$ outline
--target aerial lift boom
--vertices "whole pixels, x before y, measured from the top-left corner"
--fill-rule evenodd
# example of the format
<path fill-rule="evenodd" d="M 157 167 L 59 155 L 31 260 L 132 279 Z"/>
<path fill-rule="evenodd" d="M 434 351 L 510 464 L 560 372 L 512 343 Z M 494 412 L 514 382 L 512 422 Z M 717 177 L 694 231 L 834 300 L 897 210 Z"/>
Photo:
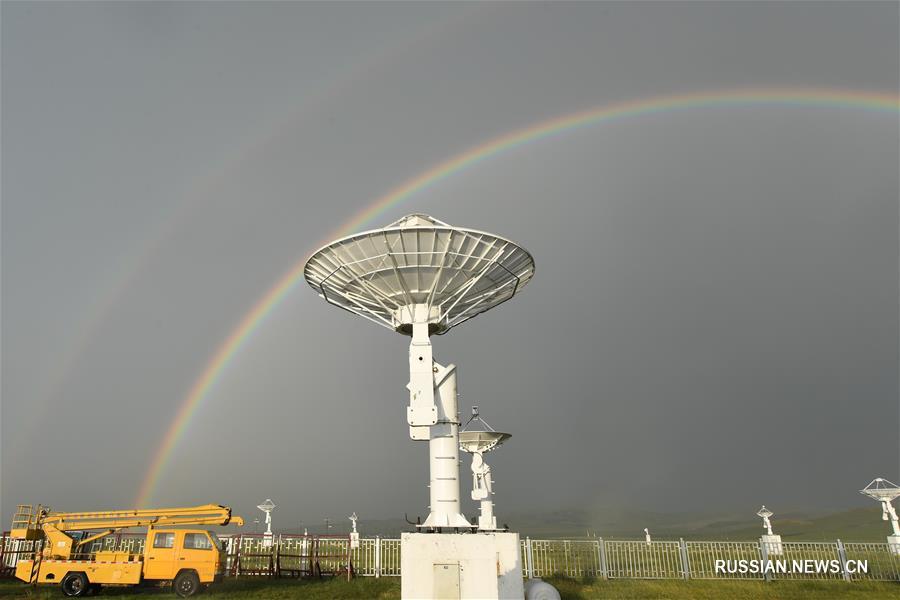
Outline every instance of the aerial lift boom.
<path fill-rule="evenodd" d="M 27 505 L 19 505 L 9 536 L 20 539 L 39 539 L 42 535 L 46 537 L 44 556 L 66 559 L 76 550 L 95 540 L 127 528 L 184 525 L 244 525 L 240 516 L 232 516 L 231 507 L 209 504 L 194 507 L 86 512 L 53 512 L 39 505 L 36 511 Z M 66 532 L 98 531 L 98 533 L 77 541 Z"/>

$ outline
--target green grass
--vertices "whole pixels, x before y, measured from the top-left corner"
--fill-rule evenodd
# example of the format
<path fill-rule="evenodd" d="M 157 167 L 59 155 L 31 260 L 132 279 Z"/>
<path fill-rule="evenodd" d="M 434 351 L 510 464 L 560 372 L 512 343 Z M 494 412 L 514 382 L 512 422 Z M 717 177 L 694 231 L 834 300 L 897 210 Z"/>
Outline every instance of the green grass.
<path fill-rule="evenodd" d="M 671 599 L 718 600 L 725 598 L 730 600 L 757 599 L 767 600 L 834 599 L 847 599 L 864 598 L 869 599 L 900 598 L 900 584 L 883 582 L 801 581 L 759 582 L 755 581 L 663 580 L 578 580 L 566 578 L 551 578 L 546 579 L 558 588 L 563 599 L 575 600 L 601 598 L 606 600 L 619 599 L 648 599 L 666 600 Z"/>
<path fill-rule="evenodd" d="M 249 578 L 229 579 L 212 586 L 198 598 L 230 600 L 237 599 L 275 600 L 299 598 L 314 600 L 339 599 L 361 599 L 383 600 L 400 598 L 400 578 L 360 578 L 349 581 L 345 579 L 315 580 Z M 57 586 L 32 588 L 19 582 L 0 581 L 0 598 L 19 598 L 60 600 L 63 596 Z M 156 599 L 179 600 L 168 588 L 111 588 L 104 588 L 99 598 L 130 598 L 134 600 Z"/>
<path fill-rule="evenodd" d="M 900 584 L 880 582 L 859 582 L 785 581 L 768 583 L 751 581 L 605 580 L 577 579 L 555 577 L 546 579 L 558 588 L 563 599 L 575 600 L 601 598 L 605 599 L 708 600 L 740 600 L 867 599 L 900 598 Z M 336 579 L 323 581 L 250 579 L 227 580 L 211 588 L 201 598 L 273 600 L 300 598 L 313 600 L 340 599 L 386 600 L 400 598 L 400 578 L 358 578 L 351 581 Z M 60 599 L 62 595 L 56 587 L 34 589 L 18 582 L 0 581 L 0 598 Z M 166 589 L 107 588 L 99 598 L 168 599 L 177 598 Z"/>

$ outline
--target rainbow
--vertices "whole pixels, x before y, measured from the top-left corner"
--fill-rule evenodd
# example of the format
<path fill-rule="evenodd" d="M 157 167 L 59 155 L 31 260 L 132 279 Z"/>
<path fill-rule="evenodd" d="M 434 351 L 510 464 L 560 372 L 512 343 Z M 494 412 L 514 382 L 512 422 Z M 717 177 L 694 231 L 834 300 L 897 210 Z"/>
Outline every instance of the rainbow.
<path fill-rule="evenodd" d="M 407 180 L 357 213 L 315 247 L 321 247 L 333 239 L 346 236 L 362 228 L 394 206 L 470 166 L 527 143 L 534 142 L 581 127 L 605 123 L 614 120 L 682 110 L 771 106 L 788 107 L 842 109 L 859 109 L 897 115 L 900 111 L 900 99 L 897 95 L 871 91 L 813 88 L 744 88 L 658 96 L 601 106 L 553 118 L 504 134 L 472 147 Z M 221 375 L 251 336 L 280 303 L 301 282 L 306 260 L 306 256 L 288 271 L 263 295 L 218 348 L 190 389 L 156 451 L 141 486 L 135 504 L 138 508 L 145 505 L 151 500 L 158 482 L 192 416 L 213 388 Z"/>

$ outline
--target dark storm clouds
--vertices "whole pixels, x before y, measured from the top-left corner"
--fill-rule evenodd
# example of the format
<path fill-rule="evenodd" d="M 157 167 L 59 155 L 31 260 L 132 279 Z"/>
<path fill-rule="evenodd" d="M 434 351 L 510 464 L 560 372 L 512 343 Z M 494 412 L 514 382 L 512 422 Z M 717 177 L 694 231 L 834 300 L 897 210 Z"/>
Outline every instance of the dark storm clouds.
<path fill-rule="evenodd" d="M 809 86 L 896 92 L 898 85 L 898 5 L 890 3 L 496 4 L 113 4 L 5 2 L 2 6 L 2 518 L 16 502 L 44 502 L 66 510 L 129 506 L 179 405 L 215 350 L 266 289 L 328 234 L 386 191 L 438 162 L 496 135 L 572 111 L 661 94 L 751 86 Z M 875 476 L 898 476 L 898 116 L 855 109 L 746 107 L 661 114 L 587 127 L 486 160 L 390 209 L 372 228 L 414 211 L 512 238 L 534 253 L 537 269 L 534 281 L 514 300 L 434 341 L 437 360 L 459 365 L 461 412 L 478 403 L 488 422 L 514 436 L 493 458 L 499 513 L 570 506 L 638 506 L 656 510 L 753 511 L 759 505 L 823 508 L 864 504 L 856 491 Z M 302 283 L 264 322 L 214 387 L 187 429 L 155 495 L 158 504 L 222 501 L 249 515 L 266 496 L 276 500 L 275 526 L 289 527 L 358 512 L 364 519 L 426 512 L 427 448 L 406 439 L 406 339 L 327 306 Z"/>

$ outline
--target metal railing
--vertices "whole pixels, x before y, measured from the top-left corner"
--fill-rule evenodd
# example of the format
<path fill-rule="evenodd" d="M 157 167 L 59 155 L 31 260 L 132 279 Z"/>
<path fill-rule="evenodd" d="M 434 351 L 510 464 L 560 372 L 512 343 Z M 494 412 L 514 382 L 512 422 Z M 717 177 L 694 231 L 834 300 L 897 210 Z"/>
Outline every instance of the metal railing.
<path fill-rule="evenodd" d="M 0 577 L 13 577 L 15 572 L 16 564 L 21 560 L 31 559 L 36 551 L 40 551 L 43 545 L 41 540 L 31 540 L 15 539 L 8 536 L 5 532 L 0 538 Z"/>
<path fill-rule="evenodd" d="M 760 549 L 759 542 L 701 541 L 687 541 L 685 545 L 690 577 L 698 579 L 732 579 L 761 578 L 761 576 L 753 576 L 743 575 L 739 573 L 717 572 L 716 567 L 717 561 L 730 561 L 734 563 L 758 559 L 760 558 Z"/>
<path fill-rule="evenodd" d="M 225 572 L 227 576 L 251 576 L 294 577 L 334 575 L 351 571 L 352 561 L 348 536 L 316 535 L 278 535 L 271 539 L 259 534 L 219 536 L 225 548 L 226 557 Z"/>
<path fill-rule="evenodd" d="M 883 543 L 833 542 L 784 542 L 776 545 L 752 541 L 645 541 L 592 539 L 566 540 L 521 539 L 523 577 L 546 577 L 551 576 L 652 579 L 847 580 L 900 581 L 900 546 Z M 351 549 L 348 536 L 303 536 L 277 535 L 269 547 L 261 535 L 221 536 L 226 549 L 226 574 L 230 576 L 267 576 L 282 577 L 345 573 L 350 567 L 355 576 L 396 577 L 401 575 L 401 544 L 398 538 L 361 538 L 359 547 Z M 41 543 L 14 539 L 4 534 L 0 539 L 0 575 L 11 576 L 18 561 L 32 557 Z M 124 534 L 101 539 L 91 545 L 91 551 L 115 550 L 141 554 L 145 536 Z M 754 563 L 771 566 L 769 571 L 754 570 L 746 566 Z M 866 571 L 860 570 L 860 561 L 865 561 Z"/>

